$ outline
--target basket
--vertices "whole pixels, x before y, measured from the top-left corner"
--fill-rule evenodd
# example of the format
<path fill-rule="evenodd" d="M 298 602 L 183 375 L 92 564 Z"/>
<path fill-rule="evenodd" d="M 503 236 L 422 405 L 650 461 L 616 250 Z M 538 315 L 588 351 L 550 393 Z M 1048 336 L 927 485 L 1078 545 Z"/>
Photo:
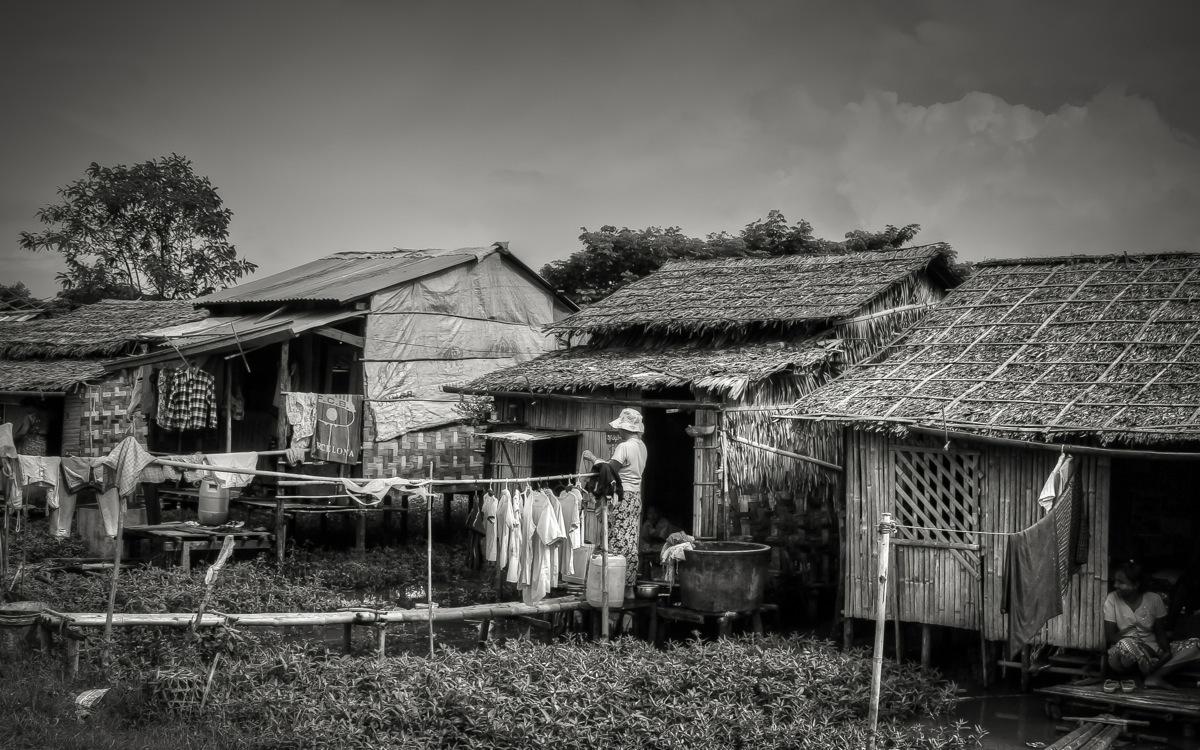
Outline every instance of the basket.
<path fill-rule="evenodd" d="M 198 706 L 203 696 L 205 681 L 204 675 L 194 670 L 185 668 L 156 670 L 148 684 L 151 700 L 172 710 L 182 711 Z"/>

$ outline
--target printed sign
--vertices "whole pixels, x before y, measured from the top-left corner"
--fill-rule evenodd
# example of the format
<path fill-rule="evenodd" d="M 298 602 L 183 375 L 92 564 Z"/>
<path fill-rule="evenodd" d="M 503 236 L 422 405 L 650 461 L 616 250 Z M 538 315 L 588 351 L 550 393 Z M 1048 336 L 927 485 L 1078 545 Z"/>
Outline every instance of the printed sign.
<path fill-rule="evenodd" d="M 315 413 L 316 420 L 312 456 L 317 459 L 349 464 L 358 464 L 361 445 L 362 419 L 362 397 L 357 395 L 316 394 Z"/>

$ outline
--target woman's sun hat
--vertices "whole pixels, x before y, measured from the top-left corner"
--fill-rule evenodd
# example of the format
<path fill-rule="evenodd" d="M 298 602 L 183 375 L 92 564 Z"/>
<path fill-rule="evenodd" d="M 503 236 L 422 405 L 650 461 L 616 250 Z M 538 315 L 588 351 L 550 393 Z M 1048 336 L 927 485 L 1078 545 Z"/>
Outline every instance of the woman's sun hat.
<path fill-rule="evenodd" d="M 634 409 L 630 408 L 625 408 L 621 412 L 618 418 L 610 422 L 610 426 L 615 429 L 638 433 L 643 433 L 644 430 L 641 413 Z"/>

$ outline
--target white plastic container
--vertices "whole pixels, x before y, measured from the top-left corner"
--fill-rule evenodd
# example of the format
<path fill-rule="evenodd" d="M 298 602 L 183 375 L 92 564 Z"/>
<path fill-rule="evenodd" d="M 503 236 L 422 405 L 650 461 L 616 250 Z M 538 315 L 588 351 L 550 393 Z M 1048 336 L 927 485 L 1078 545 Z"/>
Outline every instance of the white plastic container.
<path fill-rule="evenodd" d="M 607 584 L 608 606 L 623 606 L 626 585 L 625 581 L 626 559 L 620 555 L 608 555 L 607 562 L 608 567 Z M 602 606 L 602 556 L 594 553 L 588 560 L 586 575 L 585 597 L 589 605 L 596 607 Z"/>
<path fill-rule="evenodd" d="M 210 480 L 203 480 L 200 484 L 198 496 L 198 520 L 201 525 L 210 526 L 218 526 L 226 522 L 228 518 L 230 490 Z"/>
<path fill-rule="evenodd" d="M 568 583 L 581 584 L 585 583 L 585 577 L 586 569 L 594 548 L 594 545 L 590 543 L 583 543 L 582 546 L 571 551 L 572 558 L 573 574 L 562 574 L 562 580 Z"/>

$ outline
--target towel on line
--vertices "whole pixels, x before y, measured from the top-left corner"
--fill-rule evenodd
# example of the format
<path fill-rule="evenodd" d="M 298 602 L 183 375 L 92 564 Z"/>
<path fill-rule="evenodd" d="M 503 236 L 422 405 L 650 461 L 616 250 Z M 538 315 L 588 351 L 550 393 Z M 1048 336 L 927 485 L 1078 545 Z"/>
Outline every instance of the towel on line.
<path fill-rule="evenodd" d="M 214 466 L 252 470 L 257 469 L 258 453 L 254 452 L 240 452 L 238 453 L 213 454 L 207 455 L 207 461 Z M 233 489 L 246 487 L 254 478 L 255 474 L 249 474 L 211 470 L 207 473 L 222 486 Z"/>

